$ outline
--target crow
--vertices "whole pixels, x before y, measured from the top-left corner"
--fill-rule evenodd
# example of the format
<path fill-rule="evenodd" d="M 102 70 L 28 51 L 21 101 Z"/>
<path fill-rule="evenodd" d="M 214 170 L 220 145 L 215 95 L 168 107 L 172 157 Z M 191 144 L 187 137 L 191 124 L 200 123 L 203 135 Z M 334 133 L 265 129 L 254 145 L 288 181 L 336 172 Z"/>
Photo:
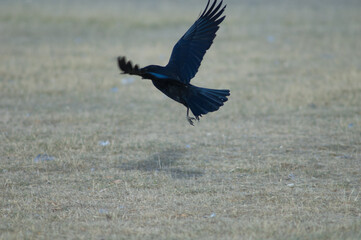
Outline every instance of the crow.
<path fill-rule="evenodd" d="M 190 124 L 194 125 L 193 121 L 198 119 L 203 115 L 217 110 L 229 99 L 226 97 L 230 95 L 230 91 L 226 89 L 221 90 L 198 87 L 190 84 L 190 80 L 195 76 L 202 61 L 203 57 L 212 44 L 220 24 L 225 18 L 225 16 L 221 16 L 225 9 L 226 5 L 222 7 L 223 0 L 217 6 L 217 0 L 214 0 L 210 7 L 210 0 L 208 0 L 206 7 L 199 17 L 183 36 L 179 40 L 174 47 L 169 61 L 166 66 L 151 65 L 141 68 L 137 65 L 134 65 L 124 57 L 119 56 L 117 59 L 119 67 L 123 74 L 137 75 L 142 77 L 142 79 L 150 79 L 155 87 L 170 98 L 184 105 L 187 109 L 187 119 Z M 189 109 L 190 109 L 195 117 L 189 117 Z"/>

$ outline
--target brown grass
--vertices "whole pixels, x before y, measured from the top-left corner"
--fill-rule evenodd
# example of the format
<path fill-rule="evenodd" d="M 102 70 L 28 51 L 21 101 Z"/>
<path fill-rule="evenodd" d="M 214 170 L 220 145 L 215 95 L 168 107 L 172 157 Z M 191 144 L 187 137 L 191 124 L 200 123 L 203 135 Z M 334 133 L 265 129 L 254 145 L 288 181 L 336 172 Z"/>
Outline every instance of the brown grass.
<path fill-rule="evenodd" d="M 135 78 L 133 83 L 123 85 L 114 61 L 118 55 L 125 55 L 142 66 L 150 64 L 165 64 L 174 44 L 196 18 L 206 1 L 93 1 L 6 1 L 0 2 L 0 239 L 361 239 L 361 106 L 361 4 L 357 1 L 293 1 L 228 1 L 227 16 L 193 83 L 199 86 L 231 89 L 231 99 L 217 112 L 205 116 L 192 128 L 185 119 L 186 112 L 184 107 L 166 98 L 148 82 Z M 107 146 L 98 145 L 100 141 L 110 141 Z"/>

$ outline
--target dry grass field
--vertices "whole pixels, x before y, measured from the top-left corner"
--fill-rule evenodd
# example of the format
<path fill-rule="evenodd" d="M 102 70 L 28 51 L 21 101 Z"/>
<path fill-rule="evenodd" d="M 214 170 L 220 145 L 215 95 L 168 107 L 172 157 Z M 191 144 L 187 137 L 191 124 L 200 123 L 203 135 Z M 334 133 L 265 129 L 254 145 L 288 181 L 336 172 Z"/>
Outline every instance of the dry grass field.
<path fill-rule="evenodd" d="M 143 0 L 69 1 L 21 0 L 1 0 L 0 5 L 0 239 L 328 239 L 361 239 L 361 1 L 335 1 L 227 0 L 226 18 L 211 49 L 207 53 L 193 84 L 210 88 L 230 88 L 231 98 L 219 111 L 205 115 L 193 128 L 186 120 L 186 108 L 165 97 L 148 81 L 119 74 L 116 64 L 116 57 L 123 54 L 140 65 L 166 64 L 173 46 L 194 21 L 205 6 L 206 0 L 149 1 Z"/>

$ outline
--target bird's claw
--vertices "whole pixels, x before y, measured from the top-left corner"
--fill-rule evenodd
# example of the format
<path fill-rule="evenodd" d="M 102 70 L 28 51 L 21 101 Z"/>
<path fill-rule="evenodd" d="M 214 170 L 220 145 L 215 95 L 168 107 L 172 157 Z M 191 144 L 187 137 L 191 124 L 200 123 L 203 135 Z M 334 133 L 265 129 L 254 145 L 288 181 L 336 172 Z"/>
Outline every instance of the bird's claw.
<path fill-rule="evenodd" d="M 189 123 L 193 126 L 194 126 L 193 120 L 194 122 L 196 120 L 196 118 L 187 116 L 187 119 Z"/>

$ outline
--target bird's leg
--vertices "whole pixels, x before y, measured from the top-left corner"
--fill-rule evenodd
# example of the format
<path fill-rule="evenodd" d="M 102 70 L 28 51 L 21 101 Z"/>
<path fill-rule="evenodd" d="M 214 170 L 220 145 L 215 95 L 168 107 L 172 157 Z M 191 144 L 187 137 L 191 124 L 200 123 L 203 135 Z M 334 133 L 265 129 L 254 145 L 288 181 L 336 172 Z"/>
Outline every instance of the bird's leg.
<path fill-rule="evenodd" d="M 193 121 L 196 120 L 194 117 L 190 117 L 189 114 L 189 108 L 187 108 L 187 116 L 186 116 L 189 123 L 193 126 L 194 126 L 194 125 Z"/>

